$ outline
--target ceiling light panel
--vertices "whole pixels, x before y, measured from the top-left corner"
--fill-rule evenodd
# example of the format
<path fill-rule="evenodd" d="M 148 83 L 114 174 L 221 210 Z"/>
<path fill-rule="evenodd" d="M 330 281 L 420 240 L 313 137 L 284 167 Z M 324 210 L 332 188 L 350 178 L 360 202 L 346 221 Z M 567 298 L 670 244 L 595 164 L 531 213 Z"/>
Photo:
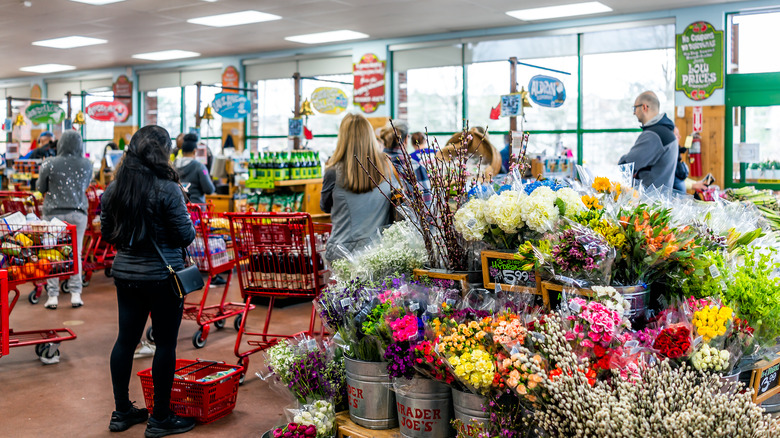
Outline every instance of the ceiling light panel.
<path fill-rule="evenodd" d="M 81 36 L 70 36 L 58 38 L 38 41 L 32 43 L 33 45 L 38 46 L 48 47 L 61 49 L 65 49 L 88 46 L 108 43 L 108 41 L 103 39 L 93 38 Z"/>
<path fill-rule="evenodd" d="M 196 57 L 200 56 L 200 53 L 190 51 L 178 50 L 164 50 L 166 51 L 151 52 L 132 55 L 132 58 L 156 61 L 170 60 L 188 58 Z"/>
<path fill-rule="evenodd" d="M 40 65 L 28 66 L 19 68 L 22 71 L 36 73 L 51 73 L 64 71 L 75 70 L 76 66 L 57 64 L 42 64 Z"/>
<path fill-rule="evenodd" d="M 607 12 L 612 12 L 611 8 L 599 2 L 585 2 L 572 4 L 538 8 L 510 11 L 505 14 L 523 21 L 532 21 L 561 18 L 575 16 L 596 14 Z"/>
<path fill-rule="evenodd" d="M 368 38 L 369 35 L 362 33 L 349 30 L 336 30 L 338 31 L 333 31 L 309 34 L 285 37 L 285 40 L 295 42 L 307 44 L 314 44 L 361 39 Z"/>
<path fill-rule="evenodd" d="M 69 0 L 75 2 L 76 2 L 93 5 L 105 5 L 124 1 L 126 0 Z"/>
<path fill-rule="evenodd" d="M 254 10 L 245 11 L 200 17 L 186 20 L 190 23 L 215 27 L 226 27 L 242 25 L 262 22 L 278 20 L 282 18 L 280 16 L 261 12 Z"/>

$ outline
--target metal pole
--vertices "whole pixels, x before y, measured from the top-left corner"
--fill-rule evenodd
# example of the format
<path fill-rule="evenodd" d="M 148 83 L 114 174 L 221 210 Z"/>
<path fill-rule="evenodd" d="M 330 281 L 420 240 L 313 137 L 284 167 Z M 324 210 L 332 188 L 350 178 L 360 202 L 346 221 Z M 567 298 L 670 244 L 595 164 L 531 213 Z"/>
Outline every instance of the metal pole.
<path fill-rule="evenodd" d="M 67 119 L 70 120 L 72 119 L 72 101 L 71 103 L 72 94 L 69 90 L 67 93 L 66 91 L 67 107 Z"/>
<path fill-rule="evenodd" d="M 195 123 L 196 127 L 200 128 L 201 122 L 200 106 L 201 100 L 201 90 L 202 84 L 199 80 L 196 84 L 196 92 L 195 115 Z"/>
<path fill-rule="evenodd" d="M 7 143 L 11 143 L 13 139 L 12 137 L 13 133 L 13 125 L 14 121 L 12 119 L 13 112 L 12 109 L 12 97 L 8 96 L 7 99 L 7 103 L 6 118 L 10 120 L 11 125 L 6 135 Z"/>
<path fill-rule="evenodd" d="M 302 94 L 301 90 L 302 80 L 301 76 L 299 72 L 295 72 L 293 75 L 294 83 L 294 118 L 300 118 L 301 94 Z M 293 142 L 293 149 L 300 149 L 300 145 L 301 141 L 299 136 L 295 136 Z"/>
<path fill-rule="evenodd" d="M 517 93 L 517 67 L 518 61 L 516 57 L 512 57 L 509 59 L 510 63 L 510 93 Z M 517 117 L 513 116 L 510 119 L 510 131 L 517 131 Z"/>

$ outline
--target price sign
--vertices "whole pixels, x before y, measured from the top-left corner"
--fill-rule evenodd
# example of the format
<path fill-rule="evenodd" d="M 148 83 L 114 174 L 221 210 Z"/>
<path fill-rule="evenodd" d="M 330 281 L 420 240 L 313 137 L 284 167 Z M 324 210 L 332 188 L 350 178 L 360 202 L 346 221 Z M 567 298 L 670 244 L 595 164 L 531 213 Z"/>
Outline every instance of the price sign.
<path fill-rule="evenodd" d="M 483 279 L 484 287 L 488 289 L 494 289 L 496 284 L 500 284 L 502 289 L 517 292 L 524 292 L 538 294 L 536 278 L 536 274 L 533 268 L 527 269 L 527 262 L 516 259 L 514 254 L 494 251 L 482 251 L 481 257 L 482 259 Z"/>
<path fill-rule="evenodd" d="M 758 404 L 762 403 L 775 395 L 780 393 L 780 352 L 777 357 L 771 361 L 762 361 L 757 364 L 757 368 L 753 372 L 751 379 L 751 385 L 754 390 L 754 402 Z"/>
<path fill-rule="evenodd" d="M 737 154 L 738 162 L 743 163 L 755 163 L 760 162 L 760 145 L 757 143 L 737 143 Z"/>
<path fill-rule="evenodd" d="M 467 274 L 462 274 L 450 273 L 442 270 L 430 269 L 432 270 L 416 269 L 413 272 L 414 279 L 416 280 L 422 277 L 427 277 L 432 280 L 436 284 L 447 289 L 461 289 L 465 295 L 469 291 L 470 287 Z"/>

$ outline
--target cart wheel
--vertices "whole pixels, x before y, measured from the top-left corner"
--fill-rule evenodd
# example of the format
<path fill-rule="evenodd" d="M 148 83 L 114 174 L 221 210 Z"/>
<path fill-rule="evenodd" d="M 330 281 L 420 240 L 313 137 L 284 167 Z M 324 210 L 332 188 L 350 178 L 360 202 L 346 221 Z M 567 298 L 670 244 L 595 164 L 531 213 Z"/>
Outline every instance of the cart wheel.
<path fill-rule="evenodd" d="M 214 326 L 218 329 L 223 329 L 225 325 L 225 319 L 221 319 L 214 322 Z"/>
<path fill-rule="evenodd" d="M 199 349 L 204 347 L 206 343 L 206 339 L 202 337 L 203 333 L 203 332 L 202 328 L 197 331 L 196 331 L 192 338 L 192 343 L 194 347 Z"/>
<path fill-rule="evenodd" d="M 52 358 L 60 356 L 60 352 L 57 345 L 55 344 L 50 344 L 48 348 L 44 349 L 43 353 L 41 357 L 45 357 L 47 359 L 52 359 Z"/>
<path fill-rule="evenodd" d="M 70 289 L 69 282 L 66 278 L 66 280 L 60 283 L 60 291 L 65 294 L 69 294 L 70 293 Z"/>
<path fill-rule="evenodd" d="M 104 272 L 105 276 L 110 278 L 113 276 L 112 269 L 110 266 L 108 266 L 104 268 Z"/>
<path fill-rule="evenodd" d="M 35 352 L 38 357 L 40 357 L 43 355 L 44 351 L 48 349 L 48 344 L 37 344 L 35 347 Z"/>
<path fill-rule="evenodd" d="M 243 371 L 240 378 L 239 383 L 241 385 L 244 383 L 247 372 L 249 360 L 248 357 L 244 357 L 239 359 L 237 363 L 238 365 L 243 367 Z"/>
<path fill-rule="evenodd" d="M 146 333 L 146 337 L 148 341 L 154 343 L 154 339 L 153 328 L 151 325 L 147 330 Z"/>
<path fill-rule="evenodd" d="M 82 287 L 86 287 L 89 286 L 91 278 L 91 275 L 83 274 L 82 277 Z"/>
<path fill-rule="evenodd" d="M 234 327 L 236 331 L 240 330 L 241 322 L 242 322 L 243 314 L 238 314 L 240 315 L 237 315 L 234 321 Z"/>
<path fill-rule="evenodd" d="M 29 296 L 28 294 L 28 299 L 31 304 L 37 304 L 39 301 L 40 297 L 38 294 L 37 288 L 30 292 Z"/>

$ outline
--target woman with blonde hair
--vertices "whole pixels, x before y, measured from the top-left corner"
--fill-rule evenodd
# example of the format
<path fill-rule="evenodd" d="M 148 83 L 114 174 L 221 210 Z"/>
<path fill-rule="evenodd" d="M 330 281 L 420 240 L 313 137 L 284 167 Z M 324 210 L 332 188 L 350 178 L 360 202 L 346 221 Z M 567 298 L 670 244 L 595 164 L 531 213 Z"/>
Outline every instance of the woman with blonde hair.
<path fill-rule="evenodd" d="M 391 220 L 392 207 L 385 195 L 390 195 L 390 185 L 384 180 L 392 178 L 392 171 L 386 158 L 379 147 L 371 125 L 364 116 L 357 114 L 347 114 L 341 123 L 335 152 L 327 164 L 324 174 L 320 205 L 324 212 L 331 213 L 332 231 L 326 250 L 326 258 L 331 261 L 344 257 L 343 251 L 336 249 L 342 247 L 351 252 L 368 244 L 378 228 L 388 224 Z M 374 187 L 375 181 L 380 187 Z M 362 163 L 365 171 L 358 162 Z"/>

